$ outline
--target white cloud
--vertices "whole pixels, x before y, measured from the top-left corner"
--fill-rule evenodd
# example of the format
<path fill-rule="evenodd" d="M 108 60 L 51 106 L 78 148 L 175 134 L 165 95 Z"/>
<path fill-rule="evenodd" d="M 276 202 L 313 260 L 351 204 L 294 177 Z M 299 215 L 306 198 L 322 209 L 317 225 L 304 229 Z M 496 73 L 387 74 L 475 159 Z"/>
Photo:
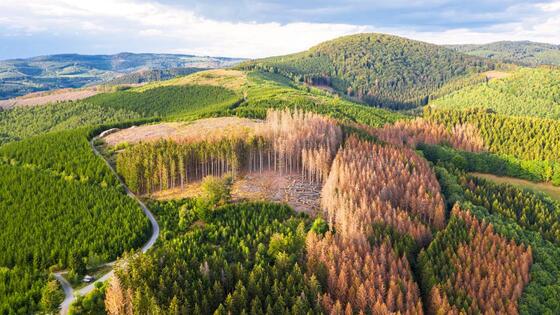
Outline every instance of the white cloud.
<path fill-rule="evenodd" d="M 341 35 L 371 31 L 385 32 L 435 43 L 479 43 L 500 40 L 529 40 L 560 43 L 560 1 L 554 3 L 530 5 L 539 14 L 526 17 L 520 22 L 492 26 L 483 32 L 467 29 L 452 29 L 440 32 L 419 32 L 411 29 L 389 28 L 343 24 L 309 23 L 256 23 L 240 22 L 236 23 L 207 19 L 185 9 L 158 3 L 152 0 L 14 0 L 1 0 L 0 5 L 0 33 L 38 34 L 44 32 L 65 34 L 76 33 L 91 36 L 92 42 L 98 38 L 127 38 L 141 43 L 146 42 L 144 50 L 157 52 L 168 51 L 197 54 L 245 57 L 259 57 L 283 54 L 304 50 L 315 44 Z"/>

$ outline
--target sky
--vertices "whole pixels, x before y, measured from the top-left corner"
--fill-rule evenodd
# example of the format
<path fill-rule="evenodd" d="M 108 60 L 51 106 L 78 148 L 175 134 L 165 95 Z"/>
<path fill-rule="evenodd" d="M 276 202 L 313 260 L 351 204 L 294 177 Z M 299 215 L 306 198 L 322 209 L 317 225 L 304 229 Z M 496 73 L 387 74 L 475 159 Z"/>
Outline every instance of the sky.
<path fill-rule="evenodd" d="M 440 0 L 384 0 L 380 1 L 286 0 L 237 1 L 221 0 L 207 1 L 181 0 L 0 0 L 0 59 L 19 58 L 60 53 L 103 54 L 126 52 L 182 53 L 198 55 L 255 58 L 303 51 L 318 43 L 344 35 L 367 32 L 387 33 L 438 44 L 485 43 L 502 40 L 528 40 L 556 44 L 560 44 L 560 0 L 525 1 L 511 0 L 476 0 L 462 1 Z"/>

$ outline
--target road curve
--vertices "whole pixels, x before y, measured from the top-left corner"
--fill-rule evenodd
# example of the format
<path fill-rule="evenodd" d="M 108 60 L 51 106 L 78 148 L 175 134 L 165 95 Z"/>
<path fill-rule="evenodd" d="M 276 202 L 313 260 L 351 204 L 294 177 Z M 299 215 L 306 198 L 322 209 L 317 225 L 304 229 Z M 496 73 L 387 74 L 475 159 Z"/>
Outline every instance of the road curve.
<path fill-rule="evenodd" d="M 141 251 L 144 253 L 148 251 L 156 242 L 160 232 L 160 228 L 155 218 L 151 212 L 146 206 L 126 185 L 109 162 L 105 159 L 93 144 L 97 137 L 95 137 L 90 140 L 90 144 L 95 154 L 101 158 L 107 165 L 113 174 L 116 176 L 120 183 L 124 188 L 127 195 L 137 201 L 144 213 L 148 218 L 152 227 L 152 233 L 147 243 L 142 246 Z M 63 272 L 54 273 L 54 277 L 58 280 L 64 290 L 65 298 L 63 302 L 60 306 L 60 314 L 65 315 L 68 313 L 69 307 L 75 299 L 77 295 L 83 296 L 93 291 L 97 282 L 103 282 L 109 279 L 114 274 L 114 270 L 112 270 L 107 273 L 92 283 L 75 292 L 74 291 L 71 285 L 62 275 Z M 115 263 L 114 261 L 106 264 L 111 266 Z"/>

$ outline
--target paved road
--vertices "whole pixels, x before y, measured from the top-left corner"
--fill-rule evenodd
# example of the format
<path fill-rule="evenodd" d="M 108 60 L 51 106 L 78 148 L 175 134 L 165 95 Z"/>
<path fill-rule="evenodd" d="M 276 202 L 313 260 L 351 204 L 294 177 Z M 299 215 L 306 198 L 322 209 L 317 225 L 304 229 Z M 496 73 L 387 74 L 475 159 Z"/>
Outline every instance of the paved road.
<path fill-rule="evenodd" d="M 94 137 L 90 142 L 91 147 L 96 155 L 103 159 L 109 168 L 118 179 L 125 190 L 128 196 L 136 200 L 151 223 L 152 229 L 152 233 L 149 240 L 140 250 L 144 253 L 149 250 L 155 243 L 159 235 L 160 229 L 158 224 L 153 215 L 143 202 L 132 192 L 129 189 L 118 175 L 111 165 L 100 153 L 97 149 L 94 144 L 96 137 Z M 54 275 L 61 285 L 65 294 L 65 298 L 63 302 L 60 306 L 61 310 L 60 314 L 67 315 L 69 307 L 72 303 L 77 295 L 85 295 L 92 291 L 95 287 L 95 283 L 99 282 L 103 282 L 109 279 L 114 273 L 113 269 L 92 283 L 75 292 L 69 282 L 62 276 L 62 272 L 55 273 Z M 112 265 L 116 262 L 111 262 L 105 265 Z"/>
<path fill-rule="evenodd" d="M 68 309 L 72 302 L 74 298 L 73 294 L 73 290 L 69 282 L 59 273 L 55 273 L 54 275 L 57 280 L 58 280 L 62 287 L 65 295 L 65 298 L 60 307 L 61 309 L 61 314 L 66 314 L 68 311 Z"/>

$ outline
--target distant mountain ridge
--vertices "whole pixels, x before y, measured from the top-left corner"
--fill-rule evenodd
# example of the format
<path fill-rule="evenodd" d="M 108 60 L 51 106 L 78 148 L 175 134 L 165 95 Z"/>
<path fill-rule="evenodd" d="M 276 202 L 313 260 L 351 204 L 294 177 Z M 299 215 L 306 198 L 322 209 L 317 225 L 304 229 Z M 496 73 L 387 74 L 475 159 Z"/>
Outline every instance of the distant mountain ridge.
<path fill-rule="evenodd" d="M 315 46 L 304 52 L 283 56 L 273 57 L 249 61 L 238 66 L 245 69 L 256 69 L 281 74 L 295 81 L 317 86 L 327 87 L 347 96 L 371 105 L 396 109 L 412 108 L 426 104 L 429 98 L 443 85 L 465 76 L 494 69 L 496 65 L 494 61 L 464 54 L 436 45 L 391 35 L 374 33 L 366 33 L 346 36 L 325 42 Z"/>
<path fill-rule="evenodd" d="M 205 69 L 227 67 L 244 60 L 236 58 L 200 56 L 175 54 L 129 53 L 120 53 L 112 55 L 96 55 L 62 54 L 0 61 L 0 99 L 11 98 L 33 92 L 64 88 L 76 88 L 91 84 L 95 84 L 113 80 L 124 75 L 136 72 L 156 70 L 163 71 L 165 79 L 174 73 L 192 72 L 192 70 L 180 70 L 198 68 Z M 157 75 L 150 75 L 145 80 L 160 77 Z"/>
<path fill-rule="evenodd" d="M 513 63 L 525 66 L 550 65 L 560 65 L 560 45 L 527 41 L 501 41 L 485 44 L 446 45 L 448 48 L 471 55 L 481 57 L 488 58 L 507 63 Z"/>

